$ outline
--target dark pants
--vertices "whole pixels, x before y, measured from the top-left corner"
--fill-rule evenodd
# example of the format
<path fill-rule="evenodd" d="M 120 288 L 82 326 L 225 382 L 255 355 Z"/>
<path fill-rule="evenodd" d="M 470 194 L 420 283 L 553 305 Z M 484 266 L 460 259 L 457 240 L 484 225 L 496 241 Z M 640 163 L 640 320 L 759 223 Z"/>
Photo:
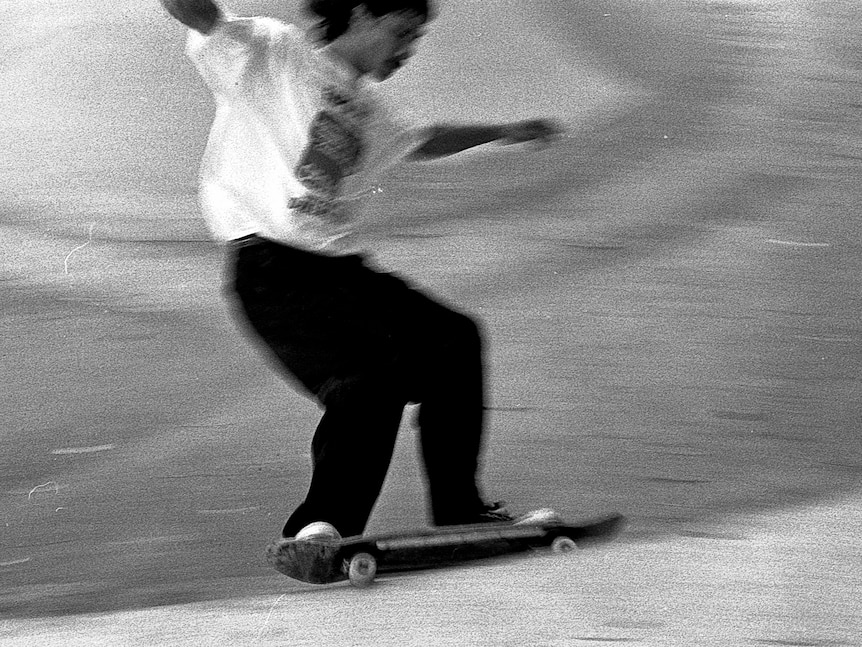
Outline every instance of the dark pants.
<path fill-rule="evenodd" d="M 482 341 L 479 329 L 472 319 L 428 298 L 397 277 L 368 268 L 360 256 L 330 257 L 302 251 L 253 236 L 235 247 L 235 288 L 248 321 L 286 369 L 323 405 L 324 413 L 312 441 L 313 473 L 307 496 L 285 525 L 283 536 L 291 536 L 311 521 L 329 521 L 345 536 L 362 534 L 376 501 L 389 467 L 404 406 L 409 402 L 420 403 L 418 422 L 434 522 L 440 524 L 467 522 L 482 504 L 476 481 L 483 426 L 484 400 Z"/>

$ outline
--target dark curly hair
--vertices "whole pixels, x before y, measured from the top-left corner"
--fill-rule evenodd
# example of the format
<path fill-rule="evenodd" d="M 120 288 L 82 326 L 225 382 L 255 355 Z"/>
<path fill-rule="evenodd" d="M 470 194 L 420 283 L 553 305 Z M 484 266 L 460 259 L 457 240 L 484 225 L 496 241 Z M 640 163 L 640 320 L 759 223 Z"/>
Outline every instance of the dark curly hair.
<path fill-rule="evenodd" d="M 432 17 L 431 0 L 305 0 L 306 11 L 319 19 L 318 31 L 322 39 L 327 42 L 331 42 L 343 34 L 348 30 L 353 10 L 357 7 L 364 6 L 374 17 L 402 11 L 413 11 L 428 20 Z"/>

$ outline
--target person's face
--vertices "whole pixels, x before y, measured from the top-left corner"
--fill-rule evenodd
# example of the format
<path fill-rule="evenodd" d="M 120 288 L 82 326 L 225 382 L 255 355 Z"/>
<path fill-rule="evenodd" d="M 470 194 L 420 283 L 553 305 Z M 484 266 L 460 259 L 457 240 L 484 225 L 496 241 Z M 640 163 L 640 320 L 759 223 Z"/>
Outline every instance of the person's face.
<path fill-rule="evenodd" d="M 379 82 L 387 79 L 403 66 L 414 53 L 414 45 L 424 34 L 423 28 L 425 23 L 424 17 L 412 11 L 403 11 L 378 17 L 369 16 L 370 21 L 366 53 L 366 72 Z"/>

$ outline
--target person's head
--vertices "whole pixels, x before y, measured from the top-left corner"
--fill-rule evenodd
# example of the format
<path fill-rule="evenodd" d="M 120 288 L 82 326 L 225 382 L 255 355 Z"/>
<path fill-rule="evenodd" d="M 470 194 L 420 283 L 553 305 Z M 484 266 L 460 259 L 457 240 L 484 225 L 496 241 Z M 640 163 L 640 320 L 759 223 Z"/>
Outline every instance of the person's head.
<path fill-rule="evenodd" d="M 326 43 L 340 45 L 341 53 L 347 57 L 358 73 L 371 75 L 379 81 L 388 78 L 412 56 L 414 42 L 423 35 L 423 27 L 432 17 L 431 0 L 307 0 L 306 9 L 319 20 L 317 28 L 320 38 Z"/>

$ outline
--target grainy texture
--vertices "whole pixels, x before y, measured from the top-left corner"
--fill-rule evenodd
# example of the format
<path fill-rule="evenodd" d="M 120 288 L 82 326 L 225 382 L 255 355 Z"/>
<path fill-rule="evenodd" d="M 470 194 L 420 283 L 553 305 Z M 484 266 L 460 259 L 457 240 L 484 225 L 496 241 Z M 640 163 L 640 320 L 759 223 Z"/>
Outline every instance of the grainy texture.
<path fill-rule="evenodd" d="M 307 445 L 319 411 L 289 388 L 239 331 L 222 296 L 222 253 L 205 242 L 195 205 L 195 175 L 212 109 L 182 55 L 182 33 L 151 3 L 41 2 L 0 2 L 3 96 L 0 316 L 3 396 L 0 405 L 0 641 L 12 644 L 198 644 L 204 642 L 328 644 L 355 634 L 355 644 L 574 644 L 603 639 L 641 640 L 643 644 L 854 644 L 858 632 L 860 442 L 860 277 L 859 11 L 855 2 L 572 0 L 568 16 L 557 3 L 501 1 L 506 13 L 479 2 L 451 3 L 393 90 L 412 90 L 407 111 L 453 109 L 455 119 L 549 114 L 571 126 L 569 136 L 548 150 L 487 150 L 427 167 L 404 166 L 382 181 L 372 209 L 380 261 L 485 318 L 489 339 L 492 404 L 484 477 L 488 494 L 522 510 L 550 505 L 569 518 L 618 510 L 632 518 L 629 541 L 562 566 L 556 561 L 437 573 L 382 586 L 370 597 L 296 587 L 267 568 L 263 549 L 303 494 L 308 475 Z M 409 413 L 371 530 L 393 530 L 425 523 L 422 480 Z M 272 3 L 235 4 L 234 9 L 268 13 Z M 465 78 L 447 95 L 443 80 Z"/>

